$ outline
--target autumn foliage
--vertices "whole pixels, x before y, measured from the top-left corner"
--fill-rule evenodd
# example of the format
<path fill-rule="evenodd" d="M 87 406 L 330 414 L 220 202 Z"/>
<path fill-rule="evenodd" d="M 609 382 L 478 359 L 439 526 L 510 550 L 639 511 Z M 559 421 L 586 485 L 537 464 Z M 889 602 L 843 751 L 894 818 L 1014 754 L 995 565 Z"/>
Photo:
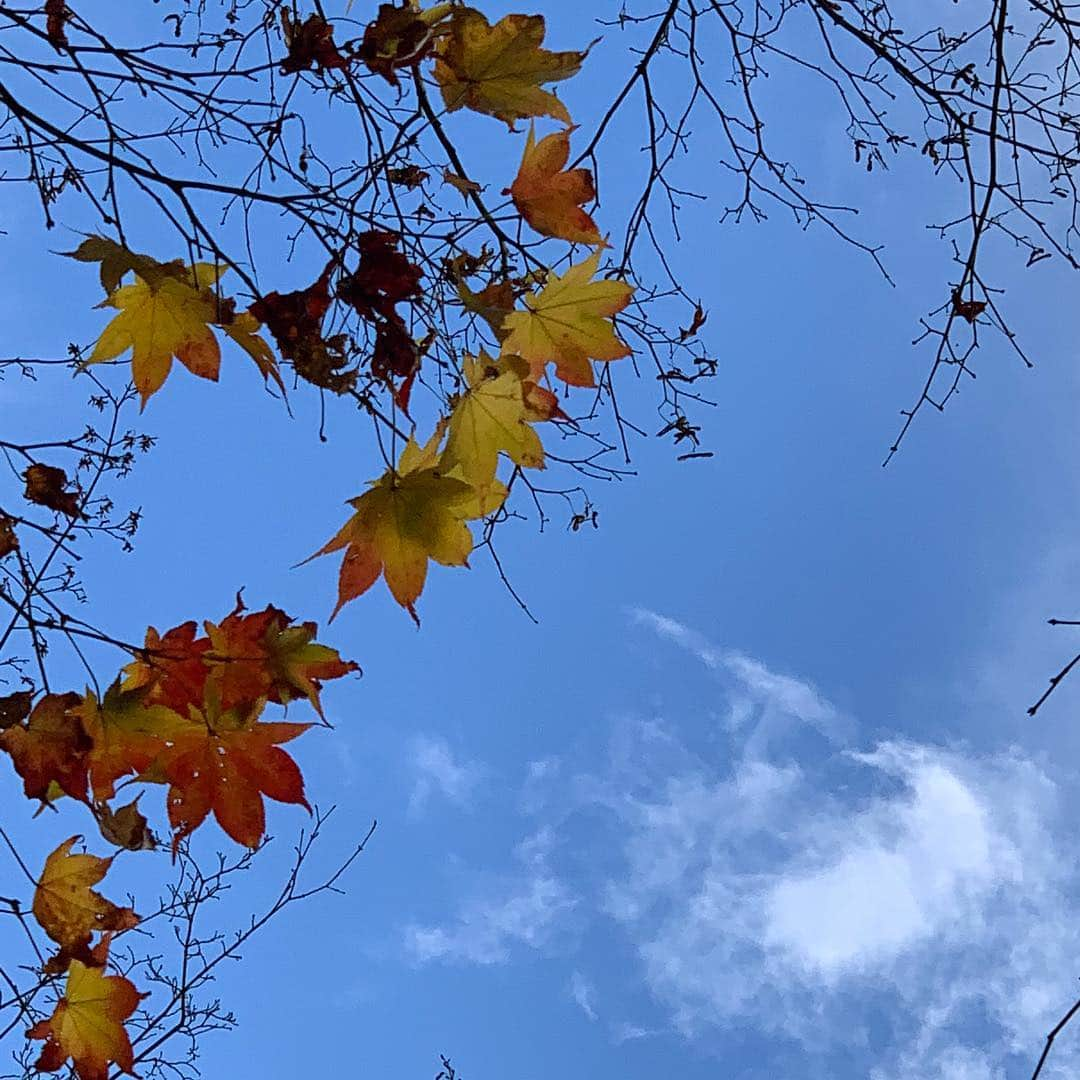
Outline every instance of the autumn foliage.
<path fill-rule="evenodd" d="M 407 229 L 360 228 L 307 285 L 253 290 L 245 266 L 184 251 L 150 255 L 129 247 L 124 235 L 89 234 L 66 255 L 99 271 L 102 320 L 95 343 L 76 357 L 83 372 L 127 361 L 134 392 L 143 411 L 178 377 L 177 366 L 210 383 L 240 355 L 254 364 L 262 382 L 287 401 L 286 372 L 322 393 L 353 398 L 374 414 L 372 394 L 381 387 L 391 404 L 395 449 L 349 504 L 353 513 L 315 555 L 342 555 L 333 616 L 381 579 L 413 620 L 432 565 L 466 568 L 482 530 L 502 509 L 518 476 L 546 468 L 548 432 L 568 421 L 568 393 L 597 385 L 596 367 L 631 355 L 617 322 L 635 289 L 603 266 L 604 235 L 592 215 L 597 192 L 591 170 L 571 162 L 573 126 L 569 109 L 553 88 L 579 72 L 589 51 L 550 51 L 541 15 L 510 14 L 492 23 L 483 12 L 460 4 L 381 3 L 360 38 L 344 42 L 321 13 L 280 8 L 278 72 L 285 78 L 344 79 L 372 75 L 400 91 L 412 85 L 421 108 L 434 115 L 423 84 L 436 88 L 446 114 L 466 109 L 501 123 L 492 137 L 505 143 L 505 193 L 518 231 L 567 245 L 519 266 L 487 249 L 460 247 L 437 266 L 422 260 Z M 274 606 L 248 612 L 241 599 L 221 621 L 189 621 L 162 631 L 151 626 L 104 689 L 20 691 L 0 700 L 0 742 L 29 800 L 53 811 L 87 813 L 101 842 L 128 858 L 154 847 L 163 824 L 173 859 L 210 818 L 238 845 L 256 851 L 267 833 L 267 800 L 309 810 L 303 777 L 290 748 L 323 717 L 321 687 L 358 669 L 318 639 L 315 623 L 295 620 Z M 83 850 L 81 835 L 71 835 L 44 859 L 28 913 L 54 946 L 40 973 L 57 984 L 55 1009 L 27 1029 L 28 1038 L 44 1043 L 34 1068 L 47 1073 L 68 1065 L 81 1080 L 99 1080 L 136 1069 L 138 1058 L 127 1028 L 146 994 L 126 975 L 110 972 L 110 956 L 141 923 L 135 908 L 100 891 L 116 858 Z M 87 520 L 87 492 L 59 466 L 33 459 L 25 471 L 25 499 L 74 526 Z M 447 388 L 418 408 L 415 389 L 447 382 L 447 361 L 431 359 L 434 331 L 416 333 L 449 287 L 446 315 L 474 328 L 472 347 L 461 350 Z M 44 10 L 46 38 L 61 54 L 84 24 L 63 5 L 50 2 Z M 386 170 L 391 183 L 414 192 L 430 181 L 428 171 L 408 164 Z M 454 166 L 443 177 L 469 206 L 482 189 Z M 0 522 L 2 556 L 20 551 L 20 525 L 6 516 Z M 292 720 L 295 707 L 310 709 L 312 722 Z"/>

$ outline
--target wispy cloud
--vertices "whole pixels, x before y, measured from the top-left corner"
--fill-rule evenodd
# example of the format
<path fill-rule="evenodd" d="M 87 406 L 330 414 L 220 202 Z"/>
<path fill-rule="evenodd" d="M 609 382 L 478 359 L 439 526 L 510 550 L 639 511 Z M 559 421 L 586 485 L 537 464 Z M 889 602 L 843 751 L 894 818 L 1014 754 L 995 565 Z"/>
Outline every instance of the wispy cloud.
<path fill-rule="evenodd" d="M 983 752 L 895 739 L 860 748 L 855 727 L 813 684 L 738 651 L 720 649 L 674 620 L 639 610 L 634 620 L 686 649 L 718 675 L 717 696 L 733 721 L 705 738 L 659 716 L 618 723 L 606 760 L 531 769 L 519 810 L 558 820 L 560 873 L 552 868 L 552 833 L 544 828 L 517 850 L 514 869 L 464 904 L 449 924 L 409 929 L 407 944 L 416 959 L 494 964 L 550 947 L 568 921 L 607 934 L 636 957 L 639 982 L 655 1003 L 651 1015 L 621 979 L 577 959 L 568 975 L 570 996 L 591 1020 L 601 1015 L 615 1042 L 672 1031 L 713 1043 L 738 1038 L 768 1039 L 770 1057 L 753 1076 L 792 1074 L 776 1063 L 797 1059 L 799 1076 L 855 1075 L 873 1080 L 1001 1080 L 1027 1065 L 1073 991 L 1070 958 L 1080 954 L 1080 926 L 1074 916 L 1080 885 L 1072 856 L 1078 832 L 1065 808 L 1073 802 L 1034 761 L 1019 752 Z M 1063 1042 L 1043 1078 L 1061 1080 L 1080 1069 L 1080 1048 Z M 796 755 L 791 739 L 808 726 L 828 737 Z M 631 1009 L 639 1025 L 608 1019 Z"/>
<path fill-rule="evenodd" d="M 1062 958 L 1076 955 L 1080 942 L 1073 915 L 1079 883 L 1068 856 L 1076 835 L 1061 810 L 1061 792 L 1039 767 L 1020 753 L 984 754 L 894 740 L 864 752 L 847 749 L 795 765 L 782 754 L 745 753 L 745 740 L 756 741 L 752 725 L 734 733 L 727 765 L 697 759 L 686 749 L 657 758 L 657 734 L 640 734 L 637 760 L 621 745 L 616 771 L 596 782 L 623 848 L 623 868 L 605 884 L 603 908 L 622 927 L 639 955 L 645 982 L 686 1036 L 747 1027 L 822 1053 L 864 1047 L 872 1080 L 999 1080 L 1008 1064 L 1027 1063 L 1072 990 Z M 828 702 L 811 685 L 785 675 L 778 684 L 765 664 L 716 648 L 675 621 L 640 612 L 636 619 L 690 650 L 709 666 L 738 675 L 776 710 L 804 723 L 835 714 Z M 1065 1049 L 1054 1065 L 1064 1077 L 1080 1063 L 1080 1053 Z"/>
<path fill-rule="evenodd" d="M 550 867 L 548 859 L 553 837 L 545 829 L 527 839 L 515 851 L 516 870 L 493 883 L 485 883 L 484 893 L 468 900 L 461 905 L 455 919 L 441 926 L 408 926 L 405 931 L 405 947 L 416 962 L 465 962 L 484 965 L 507 963 L 518 948 L 540 949 L 553 939 L 577 904 L 577 898 Z"/>
<path fill-rule="evenodd" d="M 572 999 L 590 1021 L 594 1022 L 599 1018 L 595 1006 L 596 991 L 593 984 L 579 971 L 574 971 L 571 977 L 568 989 Z"/>
<path fill-rule="evenodd" d="M 750 756 L 765 757 L 772 746 L 789 734 L 794 724 L 809 726 L 834 743 L 843 745 L 853 737 L 854 729 L 851 720 L 822 695 L 809 681 L 774 671 L 759 660 L 735 650 L 717 648 L 698 632 L 671 618 L 643 608 L 635 608 L 630 611 L 634 621 L 688 651 L 709 669 L 725 675 L 729 681 L 729 720 L 731 727 L 745 730 L 743 752 Z"/>
<path fill-rule="evenodd" d="M 437 794 L 457 805 L 466 805 L 483 774 L 482 768 L 477 763 L 458 760 L 447 741 L 443 738 L 420 735 L 411 740 L 409 747 L 409 765 L 415 779 L 409 802 L 409 814 L 414 817 L 421 815 L 432 796 Z"/>

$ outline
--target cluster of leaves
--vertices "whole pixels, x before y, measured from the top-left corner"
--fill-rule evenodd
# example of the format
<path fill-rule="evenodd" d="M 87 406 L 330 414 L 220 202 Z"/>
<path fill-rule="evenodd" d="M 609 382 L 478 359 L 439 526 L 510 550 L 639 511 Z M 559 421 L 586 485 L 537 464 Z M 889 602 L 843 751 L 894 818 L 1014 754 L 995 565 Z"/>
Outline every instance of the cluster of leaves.
<path fill-rule="evenodd" d="M 182 259 L 160 259 L 129 248 L 118 219 L 115 239 L 92 233 L 67 256 L 97 267 L 109 319 L 90 349 L 70 349 L 81 371 L 101 386 L 99 366 L 129 358 L 131 386 L 115 403 L 137 399 L 143 411 L 165 386 L 176 361 L 198 378 L 217 382 L 229 342 L 253 361 L 267 388 L 283 397 L 303 383 L 361 403 L 393 436 L 382 471 L 351 503 L 353 515 L 315 555 L 343 552 L 334 614 L 384 577 L 391 595 L 415 620 L 430 562 L 466 567 L 477 542 L 472 524 L 496 520 L 522 471 L 546 468 L 543 433 L 573 422 L 566 409 L 573 388 L 596 389 L 600 366 L 632 354 L 616 321 L 635 293 L 626 276 L 601 264 L 607 244 L 591 213 L 597 192 L 592 171 L 571 163 L 572 116 L 550 86 L 578 73 L 589 52 L 547 50 L 542 16 L 511 14 L 493 23 L 482 12 L 459 3 L 382 3 L 358 42 L 340 43 L 324 16 L 279 7 L 285 55 L 274 62 L 285 76 L 347 78 L 362 69 L 400 91 L 412 81 L 418 104 L 439 132 L 423 83 L 438 87 L 446 114 L 466 109 L 503 122 L 517 171 L 506 170 L 507 214 L 496 224 L 457 159 L 444 177 L 488 224 L 502 251 L 454 242 L 436 259 L 429 240 L 372 217 L 330 251 L 320 274 L 304 289 L 264 289 L 204 231 Z M 162 789 L 172 858 L 185 858 L 188 837 L 212 816 L 235 843 L 256 851 L 266 832 L 266 799 L 308 807 L 302 774 L 285 746 L 313 725 L 265 718 L 266 709 L 304 698 L 322 720 L 321 685 L 357 669 L 316 639 L 316 627 L 272 607 L 251 613 L 240 603 L 218 623 L 187 622 L 161 633 L 152 628 L 105 691 L 54 692 L 46 680 L 39 627 L 122 645 L 55 610 L 29 621 L 43 686 L 0 698 L 0 751 L 9 757 L 28 800 L 56 810 L 84 808 L 103 840 L 123 852 L 143 852 L 158 845 L 149 792 Z M 117 963 L 114 942 L 142 924 L 136 912 L 95 892 L 114 860 L 75 850 L 80 837 L 72 835 L 44 860 L 29 913 L 56 948 L 37 971 L 58 998 L 50 1015 L 26 1011 L 29 1039 L 43 1041 L 36 1070 L 71 1069 L 81 1080 L 103 1080 L 139 1064 L 137 1029 L 148 984 Z M 55 552 L 86 522 L 91 484 L 26 452 L 25 499 L 57 515 Z M 47 42 L 61 54 L 87 25 L 62 3 L 45 8 Z M 440 358 L 431 355 L 435 331 L 415 332 L 441 306 L 470 331 L 446 334 Z M 20 519 L 0 514 L 0 558 L 20 551 Z M 389 182 L 413 190 L 428 178 L 416 165 L 385 166 Z M 566 246 L 514 242 L 521 264 L 507 256 L 505 222 L 515 231 Z M 432 414 L 420 417 L 414 388 L 437 388 Z M 371 387 L 385 390 L 395 415 L 385 420 L 372 403 Z M 27 568 L 25 610 L 32 613 L 40 572 Z M 77 440 L 43 447 L 83 451 Z M 538 134 L 536 123 L 555 123 L 556 130 Z M 235 293 L 222 283 L 241 279 Z"/>
<path fill-rule="evenodd" d="M 627 306 L 635 289 L 621 279 L 600 277 L 604 239 L 585 206 L 595 199 L 594 178 L 586 168 L 568 168 L 572 122 L 565 104 L 545 86 L 577 74 L 588 52 L 545 50 L 543 17 L 509 14 L 494 24 L 474 8 L 442 4 L 425 11 L 414 5 L 382 4 L 355 55 L 342 55 L 333 41 L 333 26 L 314 14 L 301 24 L 284 22 L 289 53 L 282 71 L 345 69 L 360 62 L 395 85 L 403 69 L 430 62 L 448 112 L 465 108 L 503 120 L 512 133 L 519 121 L 549 117 L 567 126 L 538 139 L 530 125 L 517 174 L 506 190 L 523 222 L 542 236 L 596 249 L 560 273 L 538 263 L 524 279 L 504 272 L 475 293 L 466 281 L 486 260 L 461 254 L 449 266 L 463 309 L 484 319 L 497 353 L 462 357 L 462 382 L 422 446 L 412 434 L 397 457 L 365 493 L 351 500 L 354 516 L 316 555 L 344 550 L 335 612 L 384 577 L 394 598 L 417 620 L 415 604 L 423 589 L 430 559 L 447 566 L 466 566 L 475 542 L 466 522 L 493 515 L 506 500 L 509 484 L 497 475 L 502 458 L 515 470 L 544 468 L 545 456 L 536 425 L 563 420 L 557 388 L 596 386 L 593 362 L 605 363 L 631 355 L 613 320 Z M 248 351 L 264 376 L 280 380 L 275 359 L 258 329 L 265 324 L 284 359 L 307 381 L 338 394 L 354 391 L 358 372 L 349 366 L 347 335 L 325 335 L 323 325 L 334 299 L 348 306 L 374 333 L 368 364 L 371 376 L 392 386 L 397 405 L 408 417 L 411 389 L 423 363 L 424 343 L 414 340 L 398 307 L 422 296 L 422 270 L 399 249 L 400 236 L 373 228 L 356 237 L 357 264 L 350 268 L 344 255 L 332 258 L 315 282 L 305 289 L 264 294 L 242 313 L 216 290 L 221 269 L 209 264 L 160 263 L 99 237 L 88 238 L 72 255 L 100 263 L 107 304 L 120 310 L 96 343 L 87 363 L 113 359 L 130 347 L 133 379 L 144 402 L 164 384 L 174 356 L 196 375 L 216 380 L 221 358 L 214 327 Z M 129 270 L 136 283 L 119 284 Z"/>
<path fill-rule="evenodd" d="M 307 807 L 301 770 L 281 746 L 307 731 L 312 724 L 263 720 L 265 706 L 304 698 L 322 718 L 321 685 L 358 669 L 317 640 L 314 623 L 299 623 L 274 606 L 250 613 L 239 603 L 219 624 L 186 622 L 161 634 L 150 627 L 143 647 L 104 694 L 47 693 L 35 703 L 29 691 L 2 699 L 0 749 L 9 755 L 29 799 L 52 804 L 66 796 L 90 809 L 104 838 L 122 849 L 137 851 L 154 847 L 156 841 L 137 798 L 120 807 L 111 805 L 121 791 L 135 785 L 163 785 L 173 850 L 212 814 L 231 839 L 254 850 L 265 833 L 264 797 Z M 51 1017 L 34 1025 L 28 1036 L 47 1040 L 36 1068 L 54 1072 L 69 1058 L 80 1080 L 104 1080 L 111 1064 L 132 1071 L 132 1047 L 123 1025 L 143 995 L 124 977 L 105 974 L 110 938 L 139 924 L 135 911 L 108 901 L 91 889 L 105 876 L 113 860 L 72 852 L 77 836 L 64 841 L 48 858 L 37 882 L 32 914 L 58 950 L 43 966 L 45 976 L 66 976 L 66 988 Z"/>

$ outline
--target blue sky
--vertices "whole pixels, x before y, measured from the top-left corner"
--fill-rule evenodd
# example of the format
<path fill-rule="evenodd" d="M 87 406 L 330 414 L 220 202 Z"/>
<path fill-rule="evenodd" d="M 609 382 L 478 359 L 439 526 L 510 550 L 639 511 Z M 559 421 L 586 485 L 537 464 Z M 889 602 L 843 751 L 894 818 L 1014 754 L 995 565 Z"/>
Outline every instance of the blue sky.
<path fill-rule="evenodd" d="M 634 447 L 635 478 L 592 488 L 600 529 L 512 524 L 500 547 L 512 580 L 540 621 L 527 621 L 482 557 L 470 571 L 435 571 L 423 597 L 419 632 L 380 587 L 345 610 L 324 638 L 363 665 L 364 676 L 325 691 L 334 733 L 316 732 L 295 746 L 314 799 L 337 806 L 317 857 L 328 866 L 378 818 L 379 830 L 339 896 L 322 897 L 278 919 L 216 986 L 241 1026 L 202 1045 L 203 1074 L 430 1076 L 445 1052 L 467 1080 L 824 1077 L 881 1080 L 991 1080 L 1028 1075 L 1043 1035 L 1075 995 L 1077 770 L 1076 691 L 1068 684 L 1033 722 L 1024 712 L 1074 643 L 1043 620 L 1064 614 L 1079 582 L 1074 284 L 1046 262 L 1010 289 L 1009 300 L 1038 368 L 1028 373 L 998 345 L 983 351 L 977 376 L 942 416 L 924 415 L 889 468 L 880 464 L 928 363 L 910 344 L 920 314 L 941 300 L 945 253 L 921 225 L 944 200 L 915 158 L 882 177 L 851 169 L 831 117 L 807 110 L 775 125 L 807 175 L 860 203 L 859 235 L 884 242 L 895 289 L 822 230 L 798 231 L 778 216 L 761 226 L 719 227 L 706 128 L 686 168 L 711 200 L 689 205 L 674 261 L 709 313 L 705 339 L 720 363 L 702 440 L 712 459 L 678 463 L 670 443 L 642 439 Z M 378 470 L 339 415 L 320 446 L 316 402 L 296 393 L 291 421 L 246 364 L 228 356 L 218 387 L 175 373 L 141 420 L 161 441 L 122 490 L 147 516 L 134 554 L 101 553 L 84 571 L 99 623 L 123 636 L 227 612 L 240 585 L 253 608 L 269 601 L 322 624 L 333 605 L 334 560 L 289 570 L 335 530 L 349 498 Z M 6 237 L 8 352 L 52 354 L 102 326 L 92 271 L 45 255 L 31 202 Z M 276 805 L 269 816 L 276 841 L 220 917 L 242 923 L 280 876 L 304 814 Z M 0 387 L 10 430 L 33 430 L 47 412 L 81 403 L 86 391 L 60 377 L 28 387 L 8 379 Z M 592 38 L 593 6 L 544 3 L 557 48 Z M 653 385 L 621 373 L 622 406 L 647 430 L 655 430 Z M 73 831 L 70 821 L 15 821 L 20 835 L 57 841 Z M 601 80 L 623 61 L 614 40 L 590 57 L 589 75 Z M 1080 1044 L 1063 1041 L 1049 1076 L 1073 1075 Z M 593 107 L 589 85 L 569 86 L 565 95 L 580 115 Z M 607 221 L 631 193 L 610 171 Z M 151 870 L 130 871 L 139 887 L 167 869 L 163 854 Z M 19 817 L 12 776 L 0 788 Z M 56 231 L 50 249 L 75 246 Z"/>

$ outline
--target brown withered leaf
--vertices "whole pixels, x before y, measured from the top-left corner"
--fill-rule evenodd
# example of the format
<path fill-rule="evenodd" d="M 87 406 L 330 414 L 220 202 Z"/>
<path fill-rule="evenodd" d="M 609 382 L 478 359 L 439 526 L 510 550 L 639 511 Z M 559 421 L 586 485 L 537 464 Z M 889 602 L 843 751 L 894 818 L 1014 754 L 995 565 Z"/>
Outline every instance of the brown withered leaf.
<path fill-rule="evenodd" d="M 0 730 L 6 729 L 23 722 L 30 714 L 33 696 L 32 692 L 24 690 L 0 697 Z"/>
<path fill-rule="evenodd" d="M 14 529 L 14 523 L 12 519 L 6 516 L 0 516 L 0 559 L 18 549 L 19 545 L 18 539 Z"/>
<path fill-rule="evenodd" d="M 954 314 L 962 318 L 972 325 L 985 310 L 987 305 L 985 301 L 981 301 L 970 299 L 965 300 L 958 289 L 952 296 L 952 309 Z"/>
<path fill-rule="evenodd" d="M 46 0 L 45 6 L 46 24 L 46 34 L 51 44 L 58 50 L 68 44 L 66 33 L 66 23 L 70 14 L 63 0 Z"/>
<path fill-rule="evenodd" d="M 11 756 L 15 769 L 24 780 L 24 794 L 30 799 L 47 800 L 54 795 L 57 788 L 75 799 L 86 801 L 87 779 L 87 755 L 91 744 L 75 711 L 81 699 L 76 693 L 48 694 L 39 701 L 25 723 L 13 724 L 0 732 L 0 749 Z"/>
<path fill-rule="evenodd" d="M 387 169 L 387 179 L 393 184 L 405 187 L 410 190 L 414 190 L 422 185 L 429 177 L 429 173 L 412 163 L 406 165 Z"/>
<path fill-rule="evenodd" d="M 157 845 L 156 837 L 150 829 L 146 817 L 138 810 L 138 799 L 113 811 L 104 801 L 95 805 L 95 815 L 102 838 L 118 847 L 129 850 L 153 850 Z"/>
<path fill-rule="evenodd" d="M 85 520 L 86 516 L 79 507 L 80 493 L 67 491 L 68 479 L 63 469 L 39 463 L 27 467 L 23 475 L 26 485 L 24 496 L 30 502 L 41 505 L 72 518 Z"/>
<path fill-rule="evenodd" d="M 483 187 L 476 182 L 452 172 L 449 168 L 445 168 L 443 174 L 443 181 L 458 190 L 464 199 L 468 199 L 469 195 L 473 193 L 479 193 L 483 191 Z"/>
<path fill-rule="evenodd" d="M 394 316 L 396 304 L 419 295 L 422 270 L 396 248 L 401 239 L 397 234 L 380 230 L 370 230 L 357 237 L 356 244 L 360 257 L 356 271 L 342 276 L 336 293 L 340 299 L 354 308 L 363 319 L 371 321 Z"/>
<path fill-rule="evenodd" d="M 340 53 L 333 39 L 333 25 L 317 14 L 312 14 L 302 22 L 293 23 L 286 7 L 281 8 L 282 29 L 288 51 L 287 57 L 282 61 L 281 70 L 285 75 L 315 68 L 321 71 L 333 69 L 341 70 L 348 67 L 349 59 Z"/>
<path fill-rule="evenodd" d="M 406 0 L 404 7 L 390 3 L 380 3 L 376 18 L 366 27 L 357 56 L 374 73 L 381 75 L 387 82 L 396 87 L 399 83 L 396 70 L 403 68 L 415 68 L 431 51 L 435 41 L 429 18 Z"/>
<path fill-rule="evenodd" d="M 97 235 L 90 235 L 73 251 L 60 253 L 81 262 L 98 263 L 101 284 L 107 294 L 115 293 L 126 273 L 133 272 L 150 287 L 157 288 L 167 279 L 186 280 L 190 274 L 190 270 L 181 259 L 163 263 L 147 255 L 135 252 L 108 238 Z"/>
<path fill-rule="evenodd" d="M 315 282 L 306 288 L 282 294 L 276 291 L 267 294 L 250 307 L 250 314 L 267 328 L 273 336 L 283 357 L 291 361 L 297 374 L 313 384 L 340 394 L 349 391 L 356 383 L 356 371 L 346 369 L 347 359 L 338 339 L 323 339 L 322 323 L 330 304 L 329 282 L 337 260 L 332 259 Z"/>
<path fill-rule="evenodd" d="M 691 323 L 688 327 L 680 329 L 679 341 L 685 341 L 695 336 L 707 320 L 708 314 L 698 303 L 695 308 Z"/>

